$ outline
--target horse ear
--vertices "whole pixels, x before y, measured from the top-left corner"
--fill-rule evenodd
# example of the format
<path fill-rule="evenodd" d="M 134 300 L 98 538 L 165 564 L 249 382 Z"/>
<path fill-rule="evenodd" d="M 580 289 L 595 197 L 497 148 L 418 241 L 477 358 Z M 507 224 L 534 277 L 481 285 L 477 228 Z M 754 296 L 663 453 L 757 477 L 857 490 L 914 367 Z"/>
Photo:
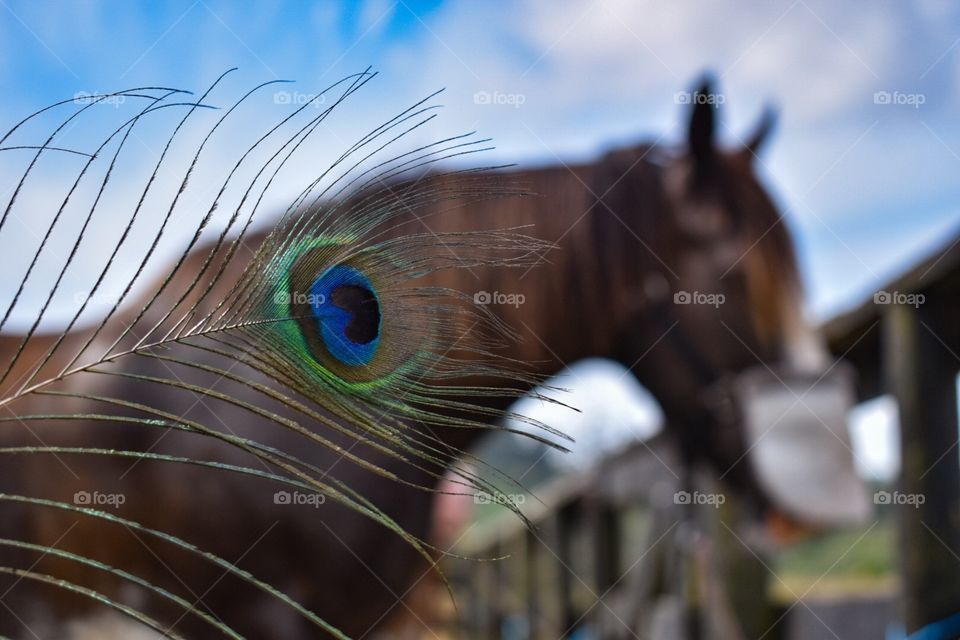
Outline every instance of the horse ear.
<path fill-rule="evenodd" d="M 760 120 L 754 131 L 748 138 L 744 146 L 744 151 L 752 158 L 757 155 L 776 123 L 777 117 L 777 113 L 773 106 L 767 105 L 764 110 Z"/>
<path fill-rule="evenodd" d="M 715 153 L 714 139 L 716 102 L 713 98 L 710 80 L 707 76 L 693 94 L 691 102 L 693 107 L 689 124 L 688 137 L 688 144 L 690 152 L 698 168 L 703 168 L 712 163 Z"/>

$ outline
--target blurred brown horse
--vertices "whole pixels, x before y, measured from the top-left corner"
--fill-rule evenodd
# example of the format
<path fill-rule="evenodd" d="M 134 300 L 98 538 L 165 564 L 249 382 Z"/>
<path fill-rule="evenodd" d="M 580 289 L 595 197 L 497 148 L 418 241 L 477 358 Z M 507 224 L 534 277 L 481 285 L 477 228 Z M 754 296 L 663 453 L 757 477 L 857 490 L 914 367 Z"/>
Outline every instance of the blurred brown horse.
<path fill-rule="evenodd" d="M 546 265 L 532 270 L 464 269 L 433 274 L 436 283 L 475 296 L 523 338 L 510 356 L 544 377 L 589 355 L 611 358 L 629 368 L 657 399 L 688 462 L 709 462 L 762 507 L 763 499 L 745 464 L 737 464 L 746 449 L 742 434 L 716 419 L 703 392 L 723 376 L 758 364 L 797 360 L 811 335 L 800 320 L 800 290 L 791 240 L 774 204 L 754 174 L 754 158 L 771 126 L 767 116 L 742 147 L 724 151 L 717 146 L 714 102 L 706 85 L 694 95 L 687 148 L 681 153 L 646 144 L 618 149 L 589 164 L 507 172 L 499 176 L 541 195 L 471 203 L 461 213 L 413 214 L 396 232 L 461 231 L 468 215 L 490 229 L 532 225 L 534 235 L 557 244 Z M 276 505 L 270 483 L 196 467 L 79 456 L 62 465 L 49 457 L 19 456 L 5 462 L 0 491 L 44 496 L 69 502 L 79 489 L 141 496 L 117 508 L 120 515 L 181 537 L 227 559 L 283 591 L 353 637 L 364 637 L 404 608 L 401 601 L 428 567 L 406 542 L 361 515 L 331 502 L 316 508 Z M 129 528 L 110 528 L 57 509 L 20 511 L 3 503 L 0 536 L 34 539 L 118 566 L 175 592 L 252 638 L 308 638 L 317 633 L 296 614 L 213 565 L 201 563 Z M 7 425 L 3 441 L 143 450 L 240 463 L 246 455 L 218 442 L 173 432 L 158 439 L 146 429 L 95 424 L 66 432 L 49 425 Z M 325 449 L 312 448 L 301 457 L 356 489 L 415 536 L 428 537 L 433 495 L 377 476 Z M 11 579 L 0 587 L 0 634 L 16 637 L 50 633 L 51 621 L 88 615 L 89 601 L 53 589 Z M 143 604 L 145 594 L 108 574 L 58 559 L 1 548 L 0 566 L 27 566 L 82 583 L 130 604 Z M 298 450 L 297 436 L 228 406 L 215 412 L 202 401 L 168 411 L 202 423 L 216 423 L 285 451 Z M 436 482 L 374 449 L 360 448 L 357 453 L 412 482 Z M 436 435 L 454 450 L 467 449 L 484 431 L 451 428 Z M 147 608 L 185 635 L 210 631 L 195 619 Z M 110 395 L 134 401 L 156 390 L 110 378 Z M 149 375 L 162 361 L 142 359 L 136 372 Z M 40 353 L 53 337 L 37 337 L 27 348 Z M 504 409 L 509 397 L 491 394 L 484 402 Z M 0 345 L 4 353 L 17 346 L 19 338 L 10 335 Z M 188 276 L 199 267 L 200 253 L 181 273 Z M 42 406 L 17 406 L 17 411 L 42 413 Z M 403 185 L 385 187 L 402 199 Z M 352 442 L 330 433 L 329 438 L 348 447 Z"/>

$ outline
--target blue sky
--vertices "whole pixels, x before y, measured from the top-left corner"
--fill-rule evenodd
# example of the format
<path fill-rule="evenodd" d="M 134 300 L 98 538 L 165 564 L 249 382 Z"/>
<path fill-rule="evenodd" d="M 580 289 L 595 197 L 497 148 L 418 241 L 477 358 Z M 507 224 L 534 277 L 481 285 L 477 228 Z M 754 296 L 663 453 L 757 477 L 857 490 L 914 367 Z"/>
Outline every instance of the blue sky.
<path fill-rule="evenodd" d="M 613 145 L 644 138 L 680 141 L 681 113 L 673 98 L 706 69 L 720 77 L 728 142 L 743 136 L 765 101 L 780 106 L 781 123 L 760 167 L 797 235 L 813 309 L 820 318 L 859 299 L 922 252 L 944 240 L 960 225 L 960 124 L 956 108 L 960 91 L 960 7 L 948 1 L 858 3 L 805 0 L 760 3 L 724 1 L 627 1 L 507 3 L 378 0 L 358 3 L 111 2 L 35 3 L 0 0 L 0 78 L 5 89 L 0 118 L 6 122 L 75 91 L 103 92 L 145 83 L 202 89 L 227 67 L 240 66 L 237 85 L 279 78 L 295 79 L 305 93 L 370 64 L 383 75 L 355 101 L 358 120 L 385 103 L 399 108 L 439 87 L 446 87 L 444 119 L 450 130 L 477 128 L 497 141 L 497 158 L 526 164 L 580 160 Z M 521 98 L 523 104 L 485 105 L 473 101 L 478 90 Z M 875 104 L 874 93 L 922 97 L 923 104 Z"/>
<path fill-rule="evenodd" d="M 256 2 L 26 2 L 0 0 L 0 82 L 4 89 L 0 120 L 10 124 L 36 109 L 81 91 L 95 94 L 148 83 L 201 90 L 229 67 L 241 68 L 230 80 L 236 91 L 278 77 L 298 81 L 292 91 L 308 95 L 346 75 L 371 66 L 383 75 L 354 99 L 334 135 L 350 136 L 443 86 L 444 132 L 475 130 L 493 137 L 498 148 L 485 159 L 531 165 L 589 159 L 606 148 L 645 139 L 673 145 L 682 141 L 683 113 L 675 98 L 708 69 L 720 80 L 725 140 L 732 145 L 747 132 L 766 102 L 777 105 L 782 118 L 759 168 L 796 235 L 812 313 L 821 318 L 862 300 L 908 264 L 960 230 L 960 5 L 949 0 L 850 2 L 807 0 L 756 2 L 725 0 L 622 0 L 517 2 L 372 1 L 356 3 Z M 888 467 L 892 457 L 889 406 L 869 420 L 888 426 L 878 455 Z M 481 104 L 475 95 L 500 95 L 502 104 Z"/>

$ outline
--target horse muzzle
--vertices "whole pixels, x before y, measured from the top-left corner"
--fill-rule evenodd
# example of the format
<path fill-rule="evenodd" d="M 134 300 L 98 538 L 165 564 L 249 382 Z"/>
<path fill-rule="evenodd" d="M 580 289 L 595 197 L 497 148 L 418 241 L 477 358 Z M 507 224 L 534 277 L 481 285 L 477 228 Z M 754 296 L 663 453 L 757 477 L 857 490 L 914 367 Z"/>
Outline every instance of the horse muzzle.
<path fill-rule="evenodd" d="M 818 528 L 852 526 L 866 522 L 872 511 L 867 486 L 856 470 L 847 421 L 848 413 L 855 403 L 853 370 L 840 361 L 821 372 L 803 372 L 759 366 L 745 370 L 720 383 L 719 391 L 727 401 L 727 417 L 737 420 L 743 433 L 746 453 L 743 463 L 750 465 L 759 487 L 779 510 L 796 521 Z"/>

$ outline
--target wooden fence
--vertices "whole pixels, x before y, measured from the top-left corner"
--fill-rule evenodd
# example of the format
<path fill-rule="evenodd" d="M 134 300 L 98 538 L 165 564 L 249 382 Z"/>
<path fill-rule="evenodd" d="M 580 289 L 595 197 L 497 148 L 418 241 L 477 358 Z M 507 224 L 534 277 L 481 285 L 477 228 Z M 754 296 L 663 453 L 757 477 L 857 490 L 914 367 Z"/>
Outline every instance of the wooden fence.
<path fill-rule="evenodd" d="M 736 505 L 706 511 L 693 505 L 676 505 L 675 495 L 681 488 L 676 456 L 662 439 L 637 444 L 605 460 L 589 473 L 560 479 L 536 492 L 543 504 L 526 505 L 534 528 L 528 530 L 509 512 L 472 531 L 458 551 L 489 561 L 449 563 L 446 570 L 458 595 L 461 629 L 468 638 L 683 638 L 682 629 L 698 629 L 703 638 L 800 639 L 830 637 L 824 627 L 843 638 L 877 638 L 899 620 L 909 633 L 960 612 L 960 462 L 956 383 L 960 362 L 960 234 L 852 310 L 823 326 L 832 351 L 853 365 L 858 374 L 858 396 L 861 402 L 885 393 L 893 395 L 899 403 L 902 451 L 901 495 L 923 495 L 923 502 L 898 506 L 900 596 L 896 605 L 880 597 L 771 607 L 765 598 L 771 575 L 763 554 L 745 554 L 737 523 Z M 724 571 L 736 587 L 728 591 L 727 607 L 716 605 Z M 691 622 L 688 607 L 691 600 L 708 613 Z M 646 605 L 652 592 L 664 594 L 655 610 Z M 700 557 L 699 549 L 709 549 L 710 558 Z M 707 537 L 692 545 L 690 537 Z"/>

